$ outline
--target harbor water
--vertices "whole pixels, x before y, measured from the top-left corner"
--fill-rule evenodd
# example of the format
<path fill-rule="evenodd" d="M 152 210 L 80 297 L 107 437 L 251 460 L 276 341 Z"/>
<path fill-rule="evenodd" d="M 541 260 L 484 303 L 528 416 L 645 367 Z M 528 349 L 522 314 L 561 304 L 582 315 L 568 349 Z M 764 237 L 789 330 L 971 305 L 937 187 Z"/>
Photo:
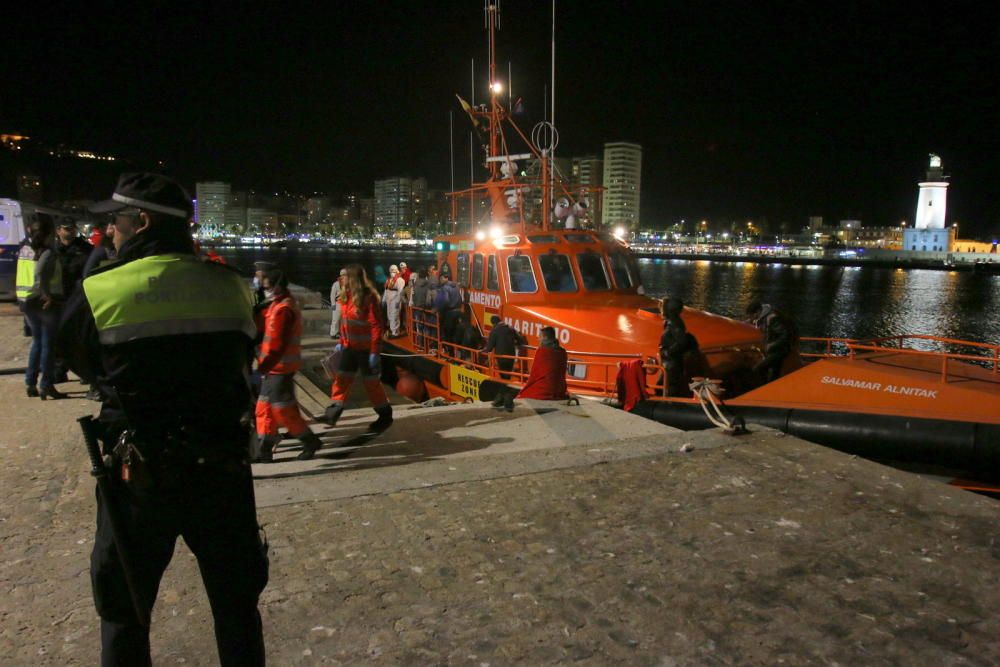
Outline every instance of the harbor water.
<path fill-rule="evenodd" d="M 688 306 L 731 317 L 741 317 L 747 303 L 755 296 L 795 317 L 803 336 L 851 338 L 868 338 L 907 334 L 924 334 L 996 344 L 1000 342 L 1000 276 L 979 275 L 969 272 L 861 267 L 767 265 L 744 262 L 667 259 L 639 259 L 639 268 L 648 296 L 679 295 Z M 330 249 L 295 247 L 279 249 L 251 248 L 227 248 L 218 250 L 228 261 L 250 272 L 254 260 L 278 261 L 293 281 L 328 296 L 331 281 L 342 266 L 360 262 L 371 275 L 376 265 L 387 268 L 404 260 L 412 269 L 434 262 L 434 253 Z"/>

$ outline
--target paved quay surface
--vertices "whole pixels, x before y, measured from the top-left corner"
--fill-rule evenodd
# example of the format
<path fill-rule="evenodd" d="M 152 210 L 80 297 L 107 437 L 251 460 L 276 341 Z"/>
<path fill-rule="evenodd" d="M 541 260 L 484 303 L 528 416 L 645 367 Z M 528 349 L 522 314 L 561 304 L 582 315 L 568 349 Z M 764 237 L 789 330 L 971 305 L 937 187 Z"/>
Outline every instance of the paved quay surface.
<path fill-rule="evenodd" d="M 271 542 L 271 580 L 261 604 L 270 664 L 657 665 L 832 664 L 851 665 L 1000 665 L 998 502 L 762 429 L 736 440 L 716 432 L 682 433 L 597 405 L 553 409 L 553 404 L 521 403 L 510 415 L 479 404 L 439 408 L 399 407 L 395 426 L 374 438 L 362 433 L 374 415 L 368 408 L 350 409 L 337 429 L 314 427 L 328 445 L 315 461 L 256 466 L 259 514 Z M 45 401 L 25 398 L 21 376 L 0 374 L 3 409 L 0 527 L 0 665 L 93 665 L 98 659 L 98 624 L 90 599 L 88 561 L 93 536 L 94 491 L 73 417 L 93 412 L 95 404 L 83 400 Z M 154 664 L 216 665 L 211 618 L 194 559 L 181 542 L 161 586 L 153 621 Z M 23 364 L 24 339 L 16 336 L 17 319 L 0 306 L 0 368 Z M 289 441 L 278 459 L 292 458 L 296 447 Z M 320 406 L 321 396 L 304 394 L 306 406 Z M 71 382 L 61 387 L 83 395 Z"/>

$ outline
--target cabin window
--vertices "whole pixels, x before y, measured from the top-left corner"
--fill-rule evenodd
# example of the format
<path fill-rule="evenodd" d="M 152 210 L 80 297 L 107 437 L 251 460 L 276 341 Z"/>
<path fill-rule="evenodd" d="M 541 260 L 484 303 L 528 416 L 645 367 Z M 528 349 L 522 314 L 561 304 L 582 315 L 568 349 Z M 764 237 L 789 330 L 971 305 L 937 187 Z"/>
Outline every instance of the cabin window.
<path fill-rule="evenodd" d="M 483 256 L 480 254 L 473 255 L 472 268 L 471 288 L 476 289 L 482 289 L 484 263 Z"/>
<path fill-rule="evenodd" d="M 609 256 L 616 286 L 620 289 L 624 289 L 631 288 L 635 282 L 626 258 L 624 254 L 619 252 L 612 252 Z"/>
<path fill-rule="evenodd" d="M 597 253 L 589 252 L 577 254 L 577 260 L 583 282 L 584 288 L 589 291 L 605 290 L 610 289 L 610 281 L 601 255 Z"/>
<path fill-rule="evenodd" d="M 450 264 L 445 259 L 441 264 L 439 272 L 440 276 L 448 276 L 451 280 L 451 271 Z"/>
<path fill-rule="evenodd" d="M 576 233 L 572 234 L 566 234 L 565 237 L 567 241 L 575 243 L 594 243 L 594 240 L 592 236 L 588 234 L 583 234 Z"/>
<path fill-rule="evenodd" d="M 575 292 L 577 287 L 569 259 L 566 255 L 553 252 L 540 256 L 538 259 L 545 287 L 550 292 Z"/>
<path fill-rule="evenodd" d="M 512 255 L 507 258 L 508 270 L 511 291 L 515 293 L 529 293 L 537 291 L 537 283 L 533 271 L 529 257 L 524 255 Z"/>
<path fill-rule="evenodd" d="M 529 241 L 533 244 L 558 243 L 558 238 L 553 235 L 532 235 L 527 237 Z"/>
<path fill-rule="evenodd" d="M 498 268 L 496 258 L 494 255 L 490 255 L 488 259 L 487 282 L 487 289 L 493 291 L 499 291 L 499 285 Z"/>
<path fill-rule="evenodd" d="M 457 255 L 456 266 L 456 276 L 455 280 L 457 285 L 464 287 L 468 287 L 469 273 L 469 253 L 460 253 Z"/>

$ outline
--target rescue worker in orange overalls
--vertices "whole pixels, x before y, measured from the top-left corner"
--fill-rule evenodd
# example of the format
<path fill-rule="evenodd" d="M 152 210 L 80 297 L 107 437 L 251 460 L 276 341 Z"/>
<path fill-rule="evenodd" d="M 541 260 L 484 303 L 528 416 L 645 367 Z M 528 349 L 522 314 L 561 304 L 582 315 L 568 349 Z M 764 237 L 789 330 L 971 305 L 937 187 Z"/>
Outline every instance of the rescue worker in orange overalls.
<path fill-rule="evenodd" d="M 340 340 L 334 351 L 341 354 L 331 392 L 331 405 L 326 408 L 323 421 L 331 426 L 335 425 L 342 413 L 356 374 L 361 373 L 364 387 L 378 418 L 368 429 L 373 432 L 383 431 L 393 423 L 392 409 L 380 380 L 380 349 L 384 326 L 381 315 L 381 303 L 376 288 L 368 279 L 362 266 L 356 264 L 346 267 L 347 274 L 345 284 L 338 299 L 342 309 Z"/>
<path fill-rule="evenodd" d="M 264 275 L 262 283 L 268 305 L 263 312 L 264 321 L 263 338 L 259 349 L 258 370 L 263 379 L 255 413 L 259 450 L 255 461 L 260 462 L 272 462 L 274 448 L 281 440 L 278 427 L 284 427 L 289 435 L 302 443 L 302 450 L 297 458 L 301 460 L 311 459 L 323 443 L 309 428 L 300 412 L 295 395 L 293 377 L 301 366 L 302 317 L 295 299 L 288 290 L 288 281 L 281 269 L 272 269 Z"/>

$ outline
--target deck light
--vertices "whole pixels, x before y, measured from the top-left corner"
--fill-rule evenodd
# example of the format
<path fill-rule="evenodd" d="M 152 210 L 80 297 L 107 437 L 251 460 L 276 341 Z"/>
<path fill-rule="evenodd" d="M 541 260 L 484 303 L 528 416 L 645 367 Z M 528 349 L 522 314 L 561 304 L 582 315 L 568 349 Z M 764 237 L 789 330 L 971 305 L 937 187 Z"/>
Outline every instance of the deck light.
<path fill-rule="evenodd" d="M 503 229 L 499 226 L 494 225 L 490 228 L 489 233 L 490 238 L 495 240 L 503 236 Z"/>
<path fill-rule="evenodd" d="M 486 237 L 486 233 L 482 230 L 478 230 L 475 235 L 475 239 L 478 241 L 483 241 Z"/>
<path fill-rule="evenodd" d="M 503 88 L 502 84 L 498 81 L 492 84 L 491 88 L 493 92 L 493 93 L 498 95 L 502 92 Z"/>
<path fill-rule="evenodd" d="M 620 240 L 624 240 L 626 232 L 625 227 L 619 226 L 613 229 L 613 236 Z"/>

